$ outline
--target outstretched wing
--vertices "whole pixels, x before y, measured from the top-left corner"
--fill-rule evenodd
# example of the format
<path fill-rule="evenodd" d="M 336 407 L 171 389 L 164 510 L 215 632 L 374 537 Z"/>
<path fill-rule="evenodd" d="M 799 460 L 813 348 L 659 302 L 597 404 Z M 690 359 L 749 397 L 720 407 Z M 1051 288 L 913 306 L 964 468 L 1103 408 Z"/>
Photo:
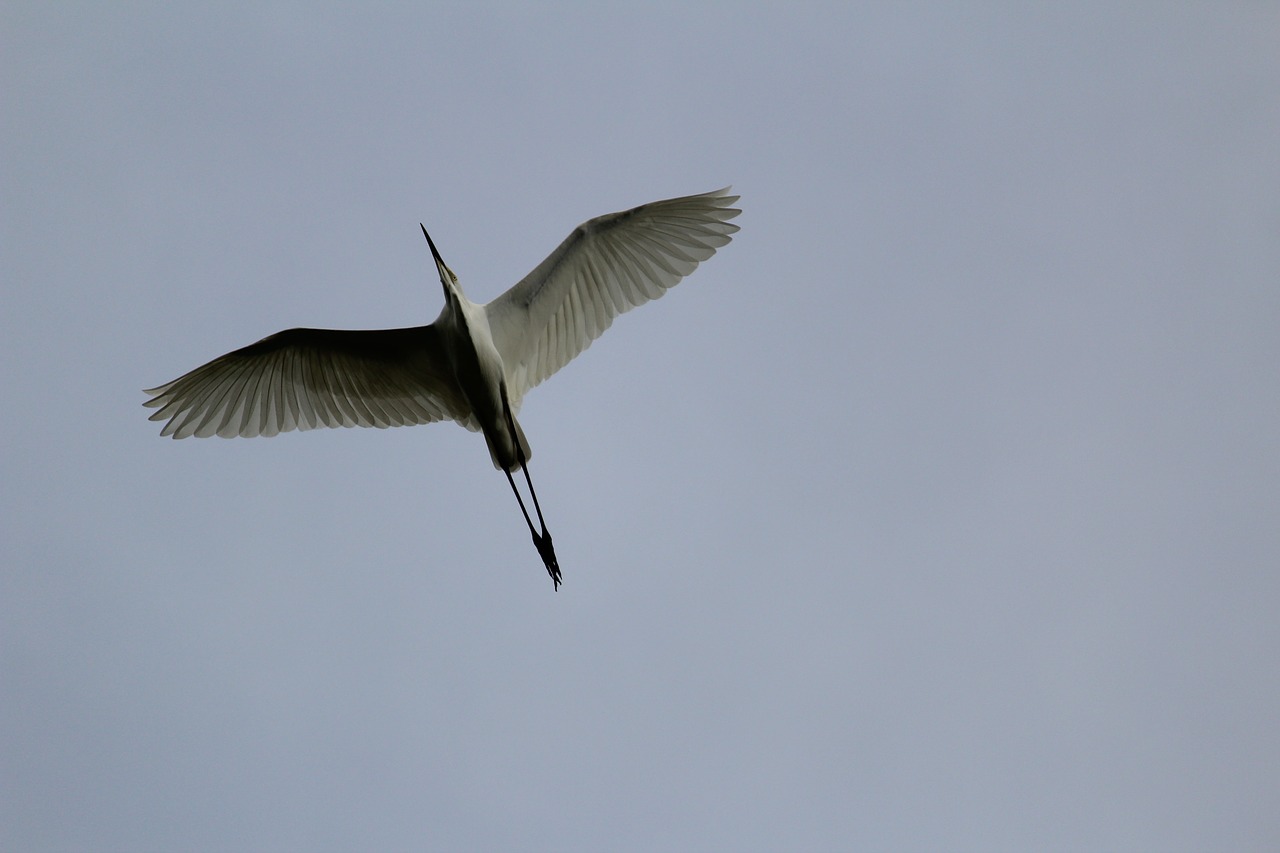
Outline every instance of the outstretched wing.
<path fill-rule="evenodd" d="M 509 391 L 514 401 L 568 363 L 609 327 L 617 315 L 662 295 L 728 242 L 739 227 L 728 222 L 741 212 L 729 206 L 739 199 L 726 188 L 714 192 L 659 201 L 593 219 L 577 227 L 561 245 L 525 278 L 486 306 L 493 340 L 505 364 Z"/>
<path fill-rule="evenodd" d="M 220 357 L 164 385 L 146 392 L 154 397 L 143 405 L 158 409 L 149 420 L 167 422 L 161 434 L 181 438 L 192 436 L 248 437 L 324 427 L 368 426 L 382 428 L 448 420 L 471 421 L 471 413 L 446 364 L 437 328 L 429 326 L 411 328 L 361 331 L 302 329 L 286 330 Z"/>

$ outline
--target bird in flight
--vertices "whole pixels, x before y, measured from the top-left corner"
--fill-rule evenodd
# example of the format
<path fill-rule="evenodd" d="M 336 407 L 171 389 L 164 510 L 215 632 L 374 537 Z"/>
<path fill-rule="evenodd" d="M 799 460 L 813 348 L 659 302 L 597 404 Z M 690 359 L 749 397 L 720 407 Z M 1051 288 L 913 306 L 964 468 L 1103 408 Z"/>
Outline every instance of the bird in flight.
<path fill-rule="evenodd" d="M 452 420 L 484 435 L 493 464 L 506 475 L 555 589 L 561 584 L 561 572 L 527 467 L 532 451 L 516 418 L 525 394 L 581 353 L 622 313 L 661 296 L 732 239 L 737 198 L 726 189 L 660 201 L 592 219 L 579 226 L 536 268 L 495 300 L 482 305 L 469 301 L 423 226 L 446 300 L 439 316 L 431 325 L 385 330 L 288 329 L 221 356 L 168 383 L 147 391 L 152 421 L 166 421 L 160 435 L 176 438 L 273 436 L 281 432 L 328 427 L 392 427 Z M 512 474 L 522 471 L 539 525 L 536 529 Z"/>

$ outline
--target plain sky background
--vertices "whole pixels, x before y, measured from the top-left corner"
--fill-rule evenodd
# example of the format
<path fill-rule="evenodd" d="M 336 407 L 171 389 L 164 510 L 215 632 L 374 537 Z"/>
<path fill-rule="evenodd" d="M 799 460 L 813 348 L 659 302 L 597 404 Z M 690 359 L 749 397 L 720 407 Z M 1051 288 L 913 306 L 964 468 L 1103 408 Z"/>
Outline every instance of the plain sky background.
<path fill-rule="evenodd" d="M 6 2 L 0 15 L 3 132 L 2 493 L 0 532 L 0 849 L 17 851 L 618 850 L 1278 850 L 1280 836 L 1280 8 L 1275 3 L 1010 4 L 122 4 Z M 516 281 L 587 217 L 729 184 L 742 196 L 737 239 L 663 299 L 622 317 L 590 350 L 526 399 L 522 419 L 566 584 L 555 594 L 481 437 L 449 424 L 396 430 L 327 430 L 254 440 L 160 440 L 140 393 L 224 352 L 291 326 L 375 328 L 432 321 L 442 296 L 418 223 L 423 221 L 473 299 L 488 300 Z"/>

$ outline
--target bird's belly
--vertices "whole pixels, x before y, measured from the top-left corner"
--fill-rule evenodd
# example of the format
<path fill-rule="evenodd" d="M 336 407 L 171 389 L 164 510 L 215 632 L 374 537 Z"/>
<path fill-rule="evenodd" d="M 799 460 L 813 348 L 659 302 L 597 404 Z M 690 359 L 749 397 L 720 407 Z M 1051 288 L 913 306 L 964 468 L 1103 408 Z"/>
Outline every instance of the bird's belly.
<path fill-rule="evenodd" d="M 518 468 L 517 443 L 523 446 L 525 460 L 529 458 L 529 450 L 512 412 L 508 413 L 503 364 L 500 355 L 489 339 L 478 336 L 469 341 L 470 345 L 453 348 L 454 355 L 453 366 L 456 379 L 487 442 L 494 465 L 503 471 Z"/>
<path fill-rule="evenodd" d="M 464 359 L 457 365 L 456 377 L 479 424 L 486 432 L 503 426 L 502 386 L 503 382 L 500 365 L 496 371 L 491 364 L 487 364 L 482 360 Z"/>

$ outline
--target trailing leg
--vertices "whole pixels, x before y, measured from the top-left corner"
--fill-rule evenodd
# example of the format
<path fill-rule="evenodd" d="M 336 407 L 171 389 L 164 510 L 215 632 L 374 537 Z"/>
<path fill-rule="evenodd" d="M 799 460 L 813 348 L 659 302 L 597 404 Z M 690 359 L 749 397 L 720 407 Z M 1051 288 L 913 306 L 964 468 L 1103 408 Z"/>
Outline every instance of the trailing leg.
<path fill-rule="evenodd" d="M 561 581 L 561 574 L 550 533 L 547 529 L 536 493 L 527 468 L 527 461 L 522 447 L 504 386 L 502 390 L 502 401 L 506 418 L 515 449 L 516 459 L 525 477 L 539 522 L 540 532 L 536 531 L 510 471 L 504 469 L 511 487 L 517 498 L 534 543 L 557 591 Z"/>

